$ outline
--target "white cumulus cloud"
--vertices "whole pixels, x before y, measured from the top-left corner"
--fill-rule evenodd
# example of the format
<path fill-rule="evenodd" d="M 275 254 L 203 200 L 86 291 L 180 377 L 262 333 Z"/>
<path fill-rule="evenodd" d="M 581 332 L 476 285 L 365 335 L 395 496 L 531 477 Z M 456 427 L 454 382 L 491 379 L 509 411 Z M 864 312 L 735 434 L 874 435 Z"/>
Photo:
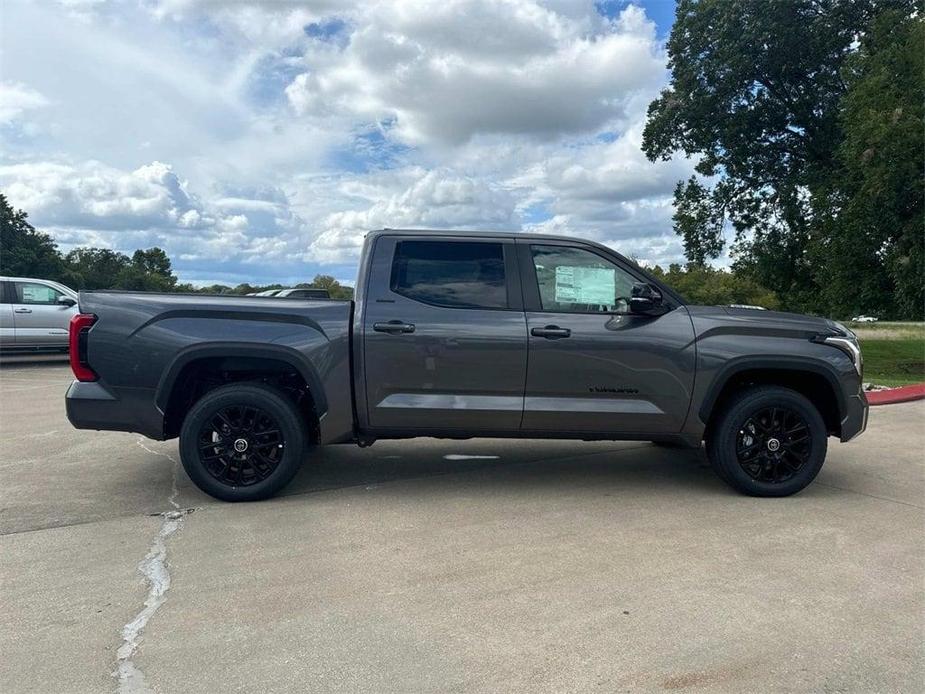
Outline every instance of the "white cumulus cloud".
<path fill-rule="evenodd" d="M 491 187 L 483 181 L 458 176 L 446 171 L 432 170 L 425 173 L 403 190 L 395 192 L 367 189 L 366 195 L 373 198 L 371 204 L 358 208 L 331 213 L 323 221 L 322 230 L 312 245 L 310 255 L 321 261 L 354 256 L 362 244 L 363 235 L 370 230 L 388 227 L 394 228 L 469 229 L 503 229 L 520 228 L 515 199 L 507 191 Z"/>
<path fill-rule="evenodd" d="M 642 259 L 664 262 L 681 259 L 681 248 L 671 229 L 671 192 L 691 171 L 688 161 L 649 162 L 639 149 L 647 104 L 667 82 L 664 44 L 643 9 L 628 3 L 613 19 L 601 15 L 591 0 L 323 0 L 286 1 L 148 0 L 137 3 L 67 0 L 63 6 L 50 3 L 7 3 L 3 19 L 23 30 L 4 36 L 4 82 L 0 83 L 0 189 L 66 249 L 75 245 L 103 245 L 126 251 L 160 244 L 176 259 L 181 277 L 222 277 L 225 281 L 303 277 L 319 270 L 350 276 L 365 232 L 383 227 L 537 230 L 587 236 Z"/>
<path fill-rule="evenodd" d="M 21 83 L 9 82 L 0 82 L 0 124 L 8 123 L 20 117 L 27 111 L 47 106 L 50 102 L 47 98 L 37 91 Z"/>
<path fill-rule="evenodd" d="M 285 91 L 298 114 L 320 118 L 346 114 L 371 121 L 394 120 L 396 134 L 410 143 L 460 144 L 479 134 L 499 133 L 547 138 L 592 130 L 624 116 L 625 105 L 635 92 L 663 79 L 664 61 L 655 38 L 654 26 L 637 6 L 628 6 L 614 23 L 562 16 L 533 2 L 493 2 L 486 0 L 442 0 L 431 2 L 403 2 L 374 5 L 351 32 L 345 49 L 324 44 L 305 53 L 306 71 L 296 77 Z"/>

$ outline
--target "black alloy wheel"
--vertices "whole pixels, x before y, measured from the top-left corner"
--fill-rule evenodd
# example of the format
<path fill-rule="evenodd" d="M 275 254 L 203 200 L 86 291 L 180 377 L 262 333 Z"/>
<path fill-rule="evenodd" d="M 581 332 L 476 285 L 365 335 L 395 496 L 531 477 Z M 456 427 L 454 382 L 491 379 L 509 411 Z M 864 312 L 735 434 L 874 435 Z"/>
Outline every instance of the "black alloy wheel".
<path fill-rule="evenodd" d="M 285 451 L 285 439 L 275 418 L 260 408 L 243 405 L 233 405 L 216 410 L 199 430 L 199 458 L 204 468 L 219 482 L 232 486 L 249 486 L 268 478 L 277 468 Z"/>
<path fill-rule="evenodd" d="M 287 393 L 268 384 L 248 382 L 227 384 L 208 392 L 195 403 L 184 418 L 180 433 L 180 451 L 183 467 L 191 479 L 200 489 L 213 497 L 227 501 L 253 501 L 271 497 L 289 483 L 299 470 L 308 449 L 311 427 L 305 415 Z"/>
<path fill-rule="evenodd" d="M 829 431 L 820 411 L 805 395 L 785 387 L 766 385 L 744 387 L 723 403 L 709 425 L 707 433 L 707 456 L 718 476 L 738 491 L 752 496 L 777 497 L 789 496 L 802 490 L 817 476 L 825 461 Z"/>
<path fill-rule="evenodd" d="M 740 466 L 753 480 L 778 484 L 788 481 L 802 469 L 809 459 L 812 448 L 812 437 L 808 426 L 798 412 L 788 407 L 767 407 L 757 411 L 747 419 L 739 431 L 736 440 L 736 455 Z"/>

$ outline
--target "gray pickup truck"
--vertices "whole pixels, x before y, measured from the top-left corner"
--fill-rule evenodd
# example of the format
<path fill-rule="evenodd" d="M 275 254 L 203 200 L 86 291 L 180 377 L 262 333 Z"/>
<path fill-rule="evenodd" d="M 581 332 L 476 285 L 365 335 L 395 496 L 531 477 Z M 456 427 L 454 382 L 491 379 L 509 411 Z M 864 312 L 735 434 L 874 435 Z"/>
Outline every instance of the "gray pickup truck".
<path fill-rule="evenodd" d="M 354 302 L 116 292 L 82 292 L 70 332 L 70 358 L 76 379 L 66 394 L 67 415 L 76 428 L 137 432 L 157 440 L 178 437 L 183 468 L 203 491 L 230 502 L 270 497 L 289 482 L 316 445 L 351 443 L 366 447 L 377 440 L 426 436 L 451 438 L 494 437 L 646 440 L 665 445 L 699 447 L 706 440 L 708 457 L 719 476 L 738 491 L 757 496 L 786 496 L 811 483 L 825 460 L 828 435 L 848 441 L 866 429 L 868 408 L 861 384 L 862 359 L 854 334 L 827 319 L 743 308 L 690 306 L 673 290 L 607 247 L 579 239 L 525 234 L 382 230 L 366 236 Z"/>

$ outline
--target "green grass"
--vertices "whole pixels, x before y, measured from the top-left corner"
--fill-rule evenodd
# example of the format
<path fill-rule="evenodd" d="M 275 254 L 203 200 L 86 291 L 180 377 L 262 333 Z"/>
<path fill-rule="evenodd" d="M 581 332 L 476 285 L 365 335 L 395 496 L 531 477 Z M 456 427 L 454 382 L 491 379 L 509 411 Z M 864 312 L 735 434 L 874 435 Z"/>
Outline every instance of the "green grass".
<path fill-rule="evenodd" d="M 882 321 L 875 323 L 859 323 L 849 322 L 845 324 L 862 339 L 869 338 L 898 339 L 917 339 L 925 341 L 925 322 L 898 322 Z"/>
<path fill-rule="evenodd" d="M 864 381 L 887 386 L 897 386 L 925 382 L 925 336 L 882 338 L 884 337 L 865 338 L 862 331 L 858 331 L 861 348 L 864 360 Z"/>

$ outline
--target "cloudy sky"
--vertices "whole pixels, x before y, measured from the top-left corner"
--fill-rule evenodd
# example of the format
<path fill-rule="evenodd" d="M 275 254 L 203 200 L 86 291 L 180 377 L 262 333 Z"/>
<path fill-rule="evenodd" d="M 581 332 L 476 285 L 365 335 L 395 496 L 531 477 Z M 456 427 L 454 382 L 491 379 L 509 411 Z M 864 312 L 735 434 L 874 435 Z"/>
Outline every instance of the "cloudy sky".
<path fill-rule="evenodd" d="M 186 0 L 4 0 L 0 14 L 0 189 L 64 250 L 80 244 L 127 250 L 158 245 L 169 251 L 180 279 L 197 283 L 299 282 L 323 272 L 352 282 L 364 231 L 385 227 L 505 229 L 573 234 L 596 239 L 650 264 L 679 260 L 683 250 L 671 230 L 671 193 L 676 182 L 692 170 L 687 160 L 650 164 L 639 150 L 646 106 L 668 80 L 664 44 L 673 16 L 674 0 L 584 2 L 577 0 L 468 0 L 255 2 Z"/>

